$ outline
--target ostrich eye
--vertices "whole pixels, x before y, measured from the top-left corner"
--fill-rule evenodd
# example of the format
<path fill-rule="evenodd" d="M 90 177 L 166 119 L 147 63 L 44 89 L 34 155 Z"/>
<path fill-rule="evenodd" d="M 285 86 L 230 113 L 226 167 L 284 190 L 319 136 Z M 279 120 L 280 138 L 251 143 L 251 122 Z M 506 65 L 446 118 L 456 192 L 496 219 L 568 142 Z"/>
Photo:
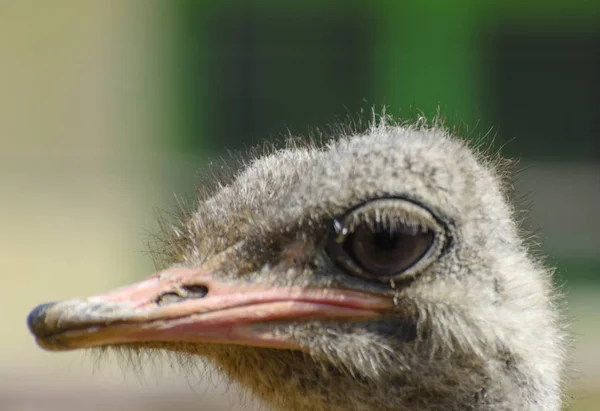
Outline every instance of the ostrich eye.
<path fill-rule="evenodd" d="M 390 277 L 402 273 L 419 261 L 431 246 L 433 242 L 433 233 L 429 231 L 425 232 L 418 231 L 411 227 L 403 226 L 390 230 L 383 227 L 379 230 L 373 230 L 368 227 L 360 227 L 344 242 L 344 247 L 350 257 L 367 272 L 374 276 L 381 277 Z"/>
<path fill-rule="evenodd" d="M 404 199 L 380 199 L 371 201 L 351 210 L 333 222 L 333 229 L 327 245 L 327 252 L 331 258 L 349 273 L 370 279 L 386 280 L 414 275 L 420 272 L 440 254 L 446 239 L 444 226 L 427 210 L 421 206 Z"/>

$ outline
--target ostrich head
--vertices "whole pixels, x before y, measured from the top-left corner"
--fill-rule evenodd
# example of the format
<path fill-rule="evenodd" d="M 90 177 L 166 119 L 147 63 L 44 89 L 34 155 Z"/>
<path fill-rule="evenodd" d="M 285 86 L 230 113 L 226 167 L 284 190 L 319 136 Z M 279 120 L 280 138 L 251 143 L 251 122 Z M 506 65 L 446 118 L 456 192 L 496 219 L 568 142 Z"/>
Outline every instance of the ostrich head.
<path fill-rule="evenodd" d="M 343 136 L 323 146 L 288 147 L 252 161 L 234 180 L 197 205 L 185 221 L 170 233 L 172 258 L 170 267 L 137 284 L 94 297 L 39 305 L 29 314 L 28 323 L 40 346 L 49 350 L 66 350 L 99 346 L 146 347 L 202 356 L 272 407 L 284 410 L 558 410 L 561 402 L 562 335 L 553 298 L 550 273 L 529 254 L 521 238 L 499 174 L 492 163 L 440 127 L 376 125 L 375 124 L 366 133 Z"/>

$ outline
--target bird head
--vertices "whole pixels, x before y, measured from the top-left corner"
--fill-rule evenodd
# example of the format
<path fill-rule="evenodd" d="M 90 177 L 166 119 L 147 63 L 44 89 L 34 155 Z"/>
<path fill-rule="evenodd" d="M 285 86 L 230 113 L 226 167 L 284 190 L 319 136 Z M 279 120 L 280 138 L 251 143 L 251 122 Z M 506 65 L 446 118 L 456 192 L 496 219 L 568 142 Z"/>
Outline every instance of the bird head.
<path fill-rule="evenodd" d="M 204 200 L 168 234 L 173 258 L 169 267 L 136 284 L 93 297 L 43 304 L 33 309 L 27 321 L 40 346 L 49 350 L 67 350 L 101 346 L 148 347 L 201 355 L 208 358 L 233 379 L 250 388 L 269 403 L 288 409 L 456 409 L 476 409 L 477 404 L 508 404 L 506 409 L 520 408 L 520 398 L 550 397 L 558 405 L 557 387 L 560 364 L 560 337 L 548 273 L 529 256 L 521 241 L 499 174 L 491 163 L 440 128 L 379 125 L 362 134 L 342 137 L 323 146 L 289 147 L 254 160 L 229 183 Z M 506 389 L 520 393 L 515 401 L 506 398 Z"/>

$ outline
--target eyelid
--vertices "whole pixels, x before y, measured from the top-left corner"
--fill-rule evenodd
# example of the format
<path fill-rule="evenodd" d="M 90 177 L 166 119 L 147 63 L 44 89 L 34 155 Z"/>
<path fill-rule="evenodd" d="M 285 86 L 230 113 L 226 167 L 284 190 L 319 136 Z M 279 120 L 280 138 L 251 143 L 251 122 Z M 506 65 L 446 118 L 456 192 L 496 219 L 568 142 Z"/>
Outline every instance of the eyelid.
<path fill-rule="evenodd" d="M 336 220 L 339 225 L 348 232 L 352 232 L 361 226 L 366 226 L 373 230 L 381 229 L 398 230 L 409 227 L 413 228 L 419 232 L 434 231 L 440 231 L 440 224 L 429 211 L 409 201 L 397 199 L 372 200 L 373 201 L 351 210 L 340 218 Z"/>

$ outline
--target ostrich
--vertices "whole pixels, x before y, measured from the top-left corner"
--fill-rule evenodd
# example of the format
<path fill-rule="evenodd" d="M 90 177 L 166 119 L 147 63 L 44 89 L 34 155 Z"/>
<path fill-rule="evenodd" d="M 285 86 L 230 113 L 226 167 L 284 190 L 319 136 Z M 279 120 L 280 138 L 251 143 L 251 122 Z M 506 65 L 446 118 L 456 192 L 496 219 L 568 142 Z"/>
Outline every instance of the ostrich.
<path fill-rule="evenodd" d="M 324 144 L 291 145 L 253 160 L 245 169 L 200 202 L 169 234 L 169 267 L 138 283 L 93 297 L 41 304 L 30 312 L 27 323 L 41 348 L 56 351 L 102 346 L 157 349 L 204 357 L 229 378 L 247 389 L 272 409 L 320 411 L 451 410 L 524 410 L 555 411 L 560 409 L 564 338 L 549 270 L 532 256 L 521 238 L 498 165 L 439 125 L 373 124 L 364 132 L 346 134 Z"/>

